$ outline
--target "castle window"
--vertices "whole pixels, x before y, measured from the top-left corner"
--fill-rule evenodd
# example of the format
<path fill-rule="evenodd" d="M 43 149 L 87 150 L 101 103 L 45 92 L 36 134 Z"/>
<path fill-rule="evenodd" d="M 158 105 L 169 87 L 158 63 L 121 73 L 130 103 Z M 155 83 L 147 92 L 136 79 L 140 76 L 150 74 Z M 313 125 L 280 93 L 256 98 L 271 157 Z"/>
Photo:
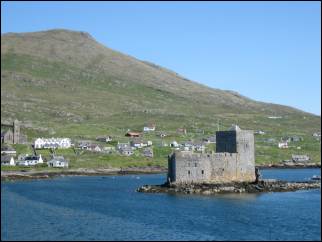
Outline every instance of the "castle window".
<path fill-rule="evenodd" d="M 195 163 L 195 167 L 197 167 L 197 163 Z"/>
<path fill-rule="evenodd" d="M 204 174 L 204 170 L 202 170 L 201 172 L 202 176 Z"/>
<path fill-rule="evenodd" d="M 188 175 L 190 175 L 190 170 L 188 170 Z"/>

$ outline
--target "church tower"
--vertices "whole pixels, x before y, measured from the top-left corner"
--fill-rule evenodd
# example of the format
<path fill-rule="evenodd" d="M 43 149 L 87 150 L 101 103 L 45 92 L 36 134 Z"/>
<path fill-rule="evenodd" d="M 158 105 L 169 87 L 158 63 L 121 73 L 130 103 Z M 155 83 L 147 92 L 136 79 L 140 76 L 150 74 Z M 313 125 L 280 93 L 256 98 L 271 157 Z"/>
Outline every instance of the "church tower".
<path fill-rule="evenodd" d="M 18 120 L 15 120 L 13 123 L 13 144 L 18 144 L 20 140 L 20 125 Z"/>

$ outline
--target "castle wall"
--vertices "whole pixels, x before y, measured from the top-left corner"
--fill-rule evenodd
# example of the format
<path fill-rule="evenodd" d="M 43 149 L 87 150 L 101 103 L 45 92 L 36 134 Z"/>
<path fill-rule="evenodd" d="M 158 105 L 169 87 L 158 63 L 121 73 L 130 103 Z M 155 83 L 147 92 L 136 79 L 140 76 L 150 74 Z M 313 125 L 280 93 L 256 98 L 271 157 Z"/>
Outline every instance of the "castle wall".
<path fill-rule="evenodd" d="M 218 149 L 216 149 L 217 153 L 208 154 L 202 153 L 194 153 L 190 151 L 180 151 L 173 153 L 173 155 L 169 157 L 169 164 L 168 177 L 171 182 L 181 183 L 198 182 L 226 182 L 237 181 L 241 182 L 245 181 L 250 182 L 255 181 L 255 159 L 254 154 L 255 150 L 254 143 L 254 136 L 252 131 L 247 131 L 240 130 L 236 131 L 222 131 L 216 133 Z"/>
<path fill-rule="evenodd" d="M 172 156 L 175 164 L 175 175 L 171 175 L 170 178 L 175 178 L 172 182 L 180 183 L 199 182 L 209 180 L 211 177 L 211 157 L 206 155 L 207 154 L 194 153 L 190 151 L 183 151 L 179 152 L 175 152 Z"/>

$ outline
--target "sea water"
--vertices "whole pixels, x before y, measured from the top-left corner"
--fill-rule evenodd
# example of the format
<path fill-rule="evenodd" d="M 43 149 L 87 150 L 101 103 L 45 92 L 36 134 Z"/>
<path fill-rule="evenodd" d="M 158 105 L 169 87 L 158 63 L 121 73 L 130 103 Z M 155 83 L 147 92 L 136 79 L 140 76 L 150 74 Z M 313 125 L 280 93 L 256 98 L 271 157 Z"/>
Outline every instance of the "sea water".
<path fill-rule="evenodd" d="M 204 196 L 196 195 L 179 195 L 138 193 L 134 190 L 140 186 L 146 184 L 162 184 L 165 180 L 165 174 L 155 175 L 96 176 L 66 177 L 44 180 L 5 182 L 1 182 L 1 240 L 8 240 L 321 240 L 321 189 L 284 192 L 253 194 L 235 194 Z M 261 172 L 264 178 L 274 178 L 295 181 L 307 180 L 314 175 L 320 175 L 320 169 L 268 169 Z"/>

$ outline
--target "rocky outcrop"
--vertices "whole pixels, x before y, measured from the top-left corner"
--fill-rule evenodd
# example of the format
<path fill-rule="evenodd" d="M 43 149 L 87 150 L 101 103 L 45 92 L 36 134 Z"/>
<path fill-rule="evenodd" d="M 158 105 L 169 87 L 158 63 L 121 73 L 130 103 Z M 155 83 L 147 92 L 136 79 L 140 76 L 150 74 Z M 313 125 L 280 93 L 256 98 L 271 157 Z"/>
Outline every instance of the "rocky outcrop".
<path fill-rule="evenodd" d="M 170 184 L 166 183 L 162 185 L 145 185 L 137 189 L 138 192 L 157 193 L 170 193 L 193 194 L 201 194 L 208 195 L 222 193 L 242 193 L 246 192 L 250 193 L 269 192 L 282 192 L 299 190 L 306 189 L 313 189 L 320 188 L 321 184 L 320 181 L 314 181 L 292 182 L 283 181 L 270 179 L 260 180 L 254 183 L 245 183 L 247 182 L 239 183 L 238 182 L 221 184 L 215 183 L 201 183 L 179 184 Z"/>

